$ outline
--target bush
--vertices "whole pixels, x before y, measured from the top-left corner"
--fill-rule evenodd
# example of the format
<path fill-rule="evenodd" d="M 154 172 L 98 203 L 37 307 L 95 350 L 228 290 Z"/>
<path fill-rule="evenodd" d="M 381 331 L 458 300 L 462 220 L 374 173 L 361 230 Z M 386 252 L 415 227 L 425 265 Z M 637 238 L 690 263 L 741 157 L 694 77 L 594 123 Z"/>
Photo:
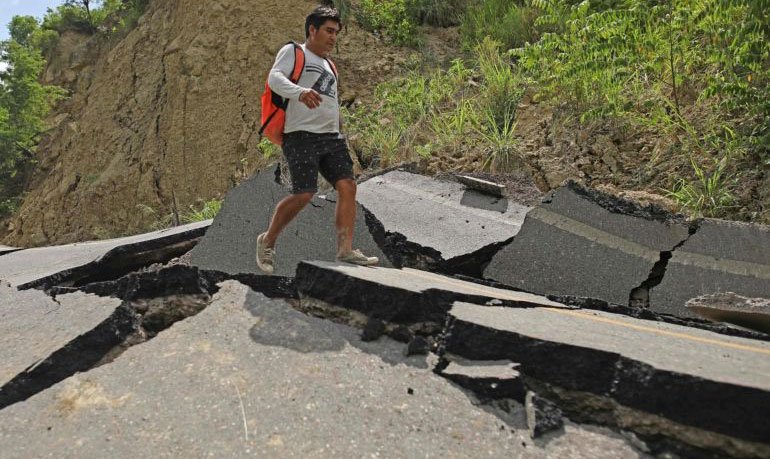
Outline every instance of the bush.
<path fill-rule="evenodd" d="M 359 6 L 354 12 L 357 22 L 366 30 L 380 33 L 393 42 L 400 45 L 415 45 L 417 41 L 417 33 L 415 20 L 409 13 L 407 0 L 361 0 Z"/>
<path fill-rule="evenodd" d="M 189 207 L 190 211 L 181 216 L 182 223 L 192 223 L 212 219 L 218 214 L 221 209 L 222 204 L 222 200 L 213 199 L 204 202 L 200 210 L 191 205 Z"/>
<path fill-rule="evenodd" d="M 467 0 L 410 0 L 409 8 L 411 16 L 415 18 L 420 23 L 440 27 L 445 27 L 454 26 L 460 24 L 465 11 Z"/>
<path fill-rule="evenodd" d="M 538 10 L 522 1 L 498 0 L 476 0 L 467 10 L 460 29 L 463 47 L 466 51 L 470 51 L 487 36 L 500 43 L 507 49 L 522 46 L 526 43 L 532 43 L 538 40 L 538 33 L 535 27 L 535 21 L 538 15 Z"/>

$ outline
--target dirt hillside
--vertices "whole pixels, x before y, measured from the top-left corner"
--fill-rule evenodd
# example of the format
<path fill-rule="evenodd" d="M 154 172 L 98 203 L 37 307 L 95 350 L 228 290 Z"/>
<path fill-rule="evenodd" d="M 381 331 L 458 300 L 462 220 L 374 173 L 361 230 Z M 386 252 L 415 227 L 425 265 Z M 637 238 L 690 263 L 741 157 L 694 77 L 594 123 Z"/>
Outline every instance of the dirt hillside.
<path fill-rule="evenodd" d="M 259 101 L 267 72 L 278 49 L 288 40 L 304 40 L 304 17 L 317 2 L 298 0 L 159 0 L 152 2 L 136 28 L 126 36 L 109 40 L 70 33 L 64 34 L 44 76 L 46 83 L 59 84 L 71 90 L 73 96 L 59 106 L 50 119 L 52 126 L 39 147 L 39 165 L 20 211 L 3 229 L 3 243 L 16 246 L 38 246 L 118 236 L 144 231 L 158 218 L 170 214 L 175 205 L 182 212 L 198 200 L 222 196 L 233 185 L 265 162 L 257 148 L 260 110 Z M 340 70 L 343 100 L 364 96 L 405 60 L 405 51 L 386 46 L 372 36 L 352 26 L 341 36 L 335 58 Z M 148 208 L 155 210 L 155 215 L 148 215 Z"/>

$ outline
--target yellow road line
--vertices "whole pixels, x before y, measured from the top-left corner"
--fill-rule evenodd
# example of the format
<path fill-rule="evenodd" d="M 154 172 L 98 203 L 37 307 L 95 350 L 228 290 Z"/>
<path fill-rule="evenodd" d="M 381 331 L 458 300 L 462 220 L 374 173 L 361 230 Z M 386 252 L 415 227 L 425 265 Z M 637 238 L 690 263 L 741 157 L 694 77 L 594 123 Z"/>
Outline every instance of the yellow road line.
<path fill-rule="evenodd" d="M 673 337 L 740 350 L 770 355 L 770 349 L 766 349 L 691 335 L 684 333 L 657 329 L 652 327 L 631 324 L 621 321 L 589 314 L 585 310 L 581 311 L 566 309 L 561 309 L 545 306 L 539 306 L 540 309 L 581 318 L 615 325 L 665 336 Z M 520 301 L 523 299 L 503 294 L 498 295 L 484 289 L 475 287 L 471 285 L 461 284 L 461 281 L 437 275 L 426 275 L 418 270 L 408 270 L 413 274 L 426 280 L 441 281 L 450 285 L 456 285 L 465 289 L 478 292 L 491 298 L 507 299 L 515 301 Z M 523 292 L 517 292 L 523 295 L 537 297 L 537 295 L 530 294 Z M 551 301 L 546 298 L 541 297 L 545 301 Z"/>
<path fill-rule="evenodd" d="M 552 301 L 543 296 L 522 292 L 510 291 L 517 295 L 510 295 L 506 294 L 504 289 L 500 289 L 493 287 L 486 287 L 486 289 L 477 287 L 472 283 L 466 281 L 462 281 L 438 275 L 427 275 L 420 271 L 410 269 L 409 271 L 405 271 L 427 280 L 435 282 L 440 282 L 466 290 L 478 293 L 491 299 L 499 299 L 515 301 L 525 301 L 529 300 L 535 304 L 539 301 L 543 303 L 543 307 L 547 307 L 547 304 L 556 305 L 561 303 Z M 496 292 L 490 292 L 493 288 Z"/>
<path fill-rule="evenodd" d="M 616 325 L 641 331 L 693 341 L 746 351 L 770 355 L 770 349 L 765 349 L 757 347 L 696 336 L 684 333 L 658 329 L 641 325 L 636 325 L 614 319 L 592 315 L 582 311 L 566 310 L 545 307 L 540 309 L 560 314 Z"/>

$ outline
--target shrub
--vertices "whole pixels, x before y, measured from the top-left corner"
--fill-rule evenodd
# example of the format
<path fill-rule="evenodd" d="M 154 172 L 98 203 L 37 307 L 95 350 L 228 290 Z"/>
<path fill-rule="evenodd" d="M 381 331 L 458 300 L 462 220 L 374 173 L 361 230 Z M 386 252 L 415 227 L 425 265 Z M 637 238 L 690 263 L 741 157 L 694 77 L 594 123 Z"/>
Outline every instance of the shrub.
<path fill-rule="evenodd" d="M 409 13 L 407 0 L 361 0 L 358 7 L 354 12 L 357 21 L 364 29 L 380 33 L 393 42 L 400 45 L 415 45 L 418 39 L 415 20 Z"/>
<path fill-rule="evenodd" d="M 691 157 L 691 166 L 695 175 L 694 180 L 679 179 L 671 191 L 666 191 L 667 195 L 677 201 L 681 209 L 688 212 L 697 217 L 710 217 L 714 218 L 724 216 L 734 203 L 734 197 L 729 190 L 725 170 L 728 162 L 726 156 L 714 163 L 713 171 L 708 172 L 701 167 Z"/>
<path fill-rule="evenodd" d="M 415 18 L 419 23 L 442 27 L 454 26 L 460 24 L 465 11 L 467 0 L 410 0 L 409 8 L 411 16 Z"/>
<path fill-rule="evenodd" d="M 192 223 L 212 219 L 216 216 L 221 209 L 222 204 L 222 200 L 212 199 L 204 202 L 200 210 L 196 209 L 193 205 L 189 206 L 190 211 L 181 216 L 181 221 L 184 223 Z"/>
<path fill-rule="evenodd" d="M 537 41 L 538 33 L 535 27 L 535 20 L 538 15 L 538 10 L 523 1 L 497 0 L 476 0 L 467 10 L 460 29 L 463 47 L 467 52 L 473 50 L 478 43 L 483 41 L 484 37 L 488 37 L 500 43 L 507 49 L 522 46 L 526 43 L 531 43 Z"/>
<path fill-rule="evenodd" d="M 515 72 L 509 59 L 502 55 L 500 50 L 501 44 L 485 36 L 483 41 L 476 46 L 474 50 L 477 57 L 484 91 L 482 95 L 481 102 L 485 113 L 489 115 L 498 129 L 504 129 L 511 121 L 515 115 L 516 109 L 525 91 L 525 84 L 519 73 Z"/>

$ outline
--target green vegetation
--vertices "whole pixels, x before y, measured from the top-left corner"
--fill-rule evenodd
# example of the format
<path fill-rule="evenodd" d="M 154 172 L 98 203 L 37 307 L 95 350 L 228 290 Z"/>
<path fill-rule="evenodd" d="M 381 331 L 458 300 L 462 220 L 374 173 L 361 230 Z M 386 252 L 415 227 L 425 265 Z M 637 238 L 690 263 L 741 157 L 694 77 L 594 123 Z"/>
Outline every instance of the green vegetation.
<path fill-rule="evenodd" d="M 74 30 L 93 34 L 98 32 L 107 34 L 114 33 L 120 30 L 132 28 L 150 0 L 65 0 L 63 4 L 54 9 L 49 9 L 43 21 L 42 28 L 60 33 L 66 30 Z"/>
<path fill-rule="evenodd" d="M 67 0 L 55 9 L 49 9 L 41 24 L 32 16 L 15 16 L 9 26 L 10 39 L 0 43 L 0 59 L 9 67 L 0 73 L 0 218 L 15 212 L 20 204 L 24 181 L 34 166 L 37 145 L 44 128 L 44 119 L 56 102 L 67 94 L 59 87 L 40 84 L 40 76 L 46 64 L 45 58 L 54 50 L 60 33 L 66 30 L 76 30 L 87 33 L 113 33 L 133 26 L 149 0 Z"/>
<path fill-rule="evenodd" d="M 340 12 L 343 22 L 348 22 L 352 16 L 360 26 L 366 30 L 379 34 L 389 41 L 399 45 L 414 46 L 420 44 L 421 38 L 418 26 L 422 24 L 445 27 L 459 24 L 463 16 L 467 0 L 332 0 L 325 2 L 336 7 Z"/>
<path fill-rule="evenodd" d="M 148 229 L 154 231 L 160 230 L 183 224 L 187 224 L 212 219 L 220 212 L 223 201 L 215 198 L 204 202 L 199 209 L 192 205 L 189 206 L 189 210 L 180 214 L 176 208 L 167 214 L 161 214 L 156 210 L 150 206 L 143 204 L 137 205 L 137 208 L 146 219 L 152 221 Z"/>
<path fill-rule="evenodd" d="M 463 47 L 466 51 L 472 50 L 476 45 L 487 37 L 499 42 L 507 49 L 523 46 L 524 44 L 536 42 L 539 34 L 535 26 L 535 21 L 538 16 L 538 9 L 526 2 L 506 0 L 478 0 L 472 2 L 468 9 L 461 26 L 461 31 Z"/>
<path fill-rule="evenodd" d="M 666 192 L 668 196 L 674 198 L 683 208 L 693 215 L 709 217 L 724 217 L 734 204 L 734 196 L 727 190 L 726 183 L 725 169 L 727 162 L 725 157 L 714 165 L 713 173 L 708 174 L 693 161 L 691 164 L 696 176 L 694 180 L 679 179 L 672 190 Z"/>
<path fill-rule="evenodd" d="M 35 149 L 44 126 L 43 120 L 52 106 L 65 93 L 59 88 L 40 84 L 38 79 L 45 63 L 38 46 L 47 39 L 47 34 L 41 30 L 34 18 L 16 16 L 12 21 L 9 27 L 11 39 L 0 43 L 0 55 L 2 60 L 8 64 L 8 68 L 0 74 L 0 218 L 15 211 L 19 203 L 25 175 L 34 163 Z"/>
<path fill-rule="evenodd" d="M 198 209 L 191 205 L 189 207 L 190 211 L 182 215 L 181 218 L 182 223 L 192 223 L 212 219 L 218 214 L 221 209 L 222 204 L 222 200 L 216 199 L 211 199 L 211 200 L 203 202 L 202 208 Z"/>
<path fill-rule="evenodd" d="M 732 195 L 727 188 L 737 185 L 737 181 L 728 182 L 724 177 L 742 173 L 737 168 L 740 161 L 754 170 L 770 163 L 770 26 L 763 18 L 770 6 L 768 0 L 697 0 L 660 2 L 652 0 L 615 0 L 610 7 L 599 2 L 576 3 L 560 0 L 532 0 L 531 4 L 542 11 L 535 23 L 546 32 L 539 41 L 515 50 L 522 70 L 536 80 L 538 91 L 554 100 L 569 104 L 582 121 L 613 118 L 637 125 L 645 125 L 680 139 L 676 150 L 691 167 L 691 177 L 678 179 L 671 194 L 686 209 L 709 215 L 722 214 Z M 697 191 L 699 199 L 691 198 Z"/>
<path fill-rule="evenodd" d="M 326 0 L 340 9 L 344 22 L 354 21 L 392 43 L 419 49 L 424 42 L 422 25 L 457 26 L 463 55 L 438 69 L 426 69 L 425 62 L 433 62 L 417 51 L 400 76 L 377 87 L 373 103 L 349 108 L 347 123 L 351 146 L 365 167 L 384 167 L 404 161 L 423 161 L 434 165 L 436 170 L 489 170 L 502 172 L 522 166 L 523 160 L 516 132 L 520 102 L 525 95 L 557 112 L 551 130 L 584 130 L 591 127 L 622 126 L 627 132 L 658 136 L 665 148 L 650 149 L 637 167 L 642 172 L 607 171 L 615 185 L 664 191 L 686 211 L 696 215 L 770 219 L 770 213 L 750 202 L 758 194 L 745 192 L 747 182 L 756 188 L 770 171 L 770 24 L 767 20 L 769 0 Z M 41 26 L 32 18 L 14 18 L 11 40 L 0 44 L 4 59 L 12 64 L 0 77 L 0 213 L 13 210 L 25 172 L 31 165 L 47 111 L 63 91 L 38 84 L 44 57 L 54 49 L 60 32 L 71 30 L 107 36 L 133 26 L 148 0 L 68 0 L 47 14 Z M 258 146 L 265 158 L 278 154 L 270 144 Z"/>
<path fill-rule="evenodd" d="M 739 193 L 746 180 L 760 180 L 770 166 L 770 24 L 766 21 L 770 0 L 468 0 L 446 10 L 464 12 L 460 27 L 461 46 L 468 57 L 454 61 L 450 69 L 423 73 L 411 70 L 397 80 L 382 84 L 376 91 L 376 105 L 354 109 L 350 115 L 351 143 L 363 164 L 386 165 L 401 161 L 462 157 L 469 161 L 444 161 L 440 168 L 489 168 L 498 170 L 519 164 L 515 137 L 516 111 L 524 92 L 556 108 L 571 130 L 604 125 L 622 126 L 629 132 L 647 132 L 669 141 L 670 148 L 655 153 L 649 161 L 667 163 L 668 175 L 650 184 L 638 180 L 634 186 L 655 190 L 662 185 L 683 210 L 698 215 L 755 218 L 757 211 L 738 213 L 738 209 L 752 206 L 750 193 Z M 398 36 L 399 31 L 417 32 L 398 21 L 420 24 L 413 1 L 348 2 L 358 22 L 371 30 L 378 30 L 395 42 L 414 44 L 420 39 Z"/>
<path fill-rule="evenodd" d="M 351 136 L 351 144 L 364 165 L 385 167 L 403 161 L 409 161 L 415 155 L 427 159 L 433 156 L 474 157 L 482 158 L 483 167 L 494 170 L 506 167 L 516 162 L 515 138 L 513 134 L 515 112 L 525 87 L 520 75 L 514 72 L 507 58 L 500 52 L 499 43 L 487 38 L 474 49 L 478 59 L 472 67 L 465 60 L 456 59 L 447 71 L 437 70 L 425 76 L 415 70 L 403 77 L 378 86 L 375 97 L 380 102 L 374 107 L 360 107 L 348 114 Z"/>

